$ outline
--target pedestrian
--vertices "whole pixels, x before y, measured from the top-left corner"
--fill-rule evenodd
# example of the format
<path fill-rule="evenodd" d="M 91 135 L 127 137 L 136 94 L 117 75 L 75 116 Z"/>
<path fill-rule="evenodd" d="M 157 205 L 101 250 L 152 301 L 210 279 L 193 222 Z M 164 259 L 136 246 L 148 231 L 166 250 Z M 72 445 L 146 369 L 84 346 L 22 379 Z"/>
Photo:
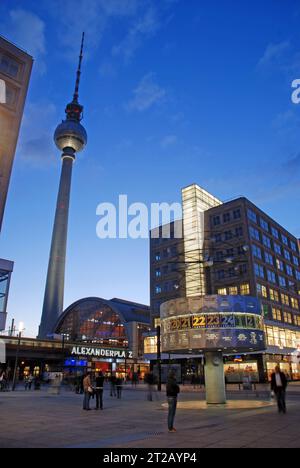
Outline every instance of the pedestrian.
<path fill-rule="evenodd" d="M 119 377 L 116 380 L 117 396 L 118 399 L 121 399 L 122 393 L 122 391 L 123 379 Z"/>
<path fill-rule="evenodd" d="M 83 406 L 83 410 L 90 410 L 89 405 L 90 399 L 92 395 L 93 391 L 91 383 L 90 373 L 88 371 L 85 376 L 83 380 L 83 387 L 84 395 Z"/>
<path fill-rule="evenodd" d="M 148 392 L 147 397 L 148 401 L 153 401 L 153 393 L 154 379 L 155 381 L 154 376 L 152 372 L 149 372 L 146 376 L 145 381 L 148 385 Z"/>
<path fill-rule="evenodd" d="M 117 380 L 115 375 L 113 373 L 110 378 L 110 394 L 111 398 L 113 396 L 117 396 L 116 391 L 116 380 Z"/>
<path fill-rule="evenodd" d="M 101 372 L 96 375 L 95 383 L 95 387 L 96 405 L 95 410 L 99 410 L 99 406 L 100 406 L 100 410 L 103 410 L 103 400 L 104 380 L 104 376 L 102 372 Z"/>
<path fill-rule="evenodd" d="M 166 391 L 168 403 L 168 428 L 169 432 L 176 432 L 176 429 L 174 427 L 174 421 L 176 412 L 177 404 L 177 399 L 179 392 L 180 394 L 180 389 L 176 381 L 176 375 L 174 371 L 171 371 L 168 377 L 168 379 L 166 387 Z"/>
<path fill-rule="evenodd" d="M 32 385 L 34 378 L 32 374 L 29 374 L 28 379 L 28 389 L 31 390 Z"/>
<path fill-rule="evenodd" d="M 271 391 L 275 394 L 277 401 L 278 409 L 279 413 L 283 412 L 285 415 L 286 411 L 286 400 L 285 402 L 286 397 L 287 379 L 284 373 L 280 371 L 280 367 L 276 365 L 275 370 L 275 371 L 271 376 Z"/>

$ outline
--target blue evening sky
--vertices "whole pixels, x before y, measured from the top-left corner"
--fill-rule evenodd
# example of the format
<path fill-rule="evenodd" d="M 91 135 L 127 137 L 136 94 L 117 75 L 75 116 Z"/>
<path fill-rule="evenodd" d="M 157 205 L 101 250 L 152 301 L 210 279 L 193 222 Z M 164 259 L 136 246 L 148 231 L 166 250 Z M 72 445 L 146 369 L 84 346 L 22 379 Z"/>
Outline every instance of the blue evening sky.
<path fill-rule="evenodd" d="M 35 61 L 12 178 L 1 239 L 1 256 L 15 261 L 8 311 L 9 320 L 24 321 L 27 335 L 35 335 L 40 319 L 60 169 L 60 155 L 53 145 L 53 131 L 64 116 L 64 109 L 72 94 L 81 32 L 85 30 L 87 37 L 79 102 L 85 106 L 84 124 L 89 136 L 88 147 L 79 155 L 74 167 L 70 216 L 66 276 L 65 307 L 80 298 L 89 296 L 114 297 L 149 303 L 149 248 L 147 240 L 101 240 L 96 237 L 96 206 L 102 202 L 116 202 L 119 194 L 127 194 L 130 202 L 180 202 L 180 188 L 195 182 L 225 201 L 244 194 L 294 234 L 300 238 L 300 107 L 291 102 L 291 82 L 300 77 L 300 3 L 295 0 L 214 0 L 0 0 L 0 33 L 32 54 Z"/>

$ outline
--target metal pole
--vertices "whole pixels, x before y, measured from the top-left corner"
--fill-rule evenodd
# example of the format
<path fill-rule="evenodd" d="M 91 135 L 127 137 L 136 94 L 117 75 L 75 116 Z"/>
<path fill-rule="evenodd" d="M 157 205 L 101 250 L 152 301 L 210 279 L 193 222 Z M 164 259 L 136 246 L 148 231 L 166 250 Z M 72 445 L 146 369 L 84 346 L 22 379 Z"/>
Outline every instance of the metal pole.
<path fill-rule="evenodd" d="M 161 335 L 161 330 L 160 326 L 157 326 L 157 355 L 158 373 L 158 381 L 157 390 L 160 391 L 161 391 L 161 345 L 160 341 Z"/>
<path fill-rule="evenodd" d="M 19 352 L 20 344 L 21 334 L 21 330 L 18 335 L 18 340 L 16 353 L 15 362 L 13 378 L 12 387 L 12 391 L 16 390 L 15 389 L 16 383 L 16 375 Z"/>

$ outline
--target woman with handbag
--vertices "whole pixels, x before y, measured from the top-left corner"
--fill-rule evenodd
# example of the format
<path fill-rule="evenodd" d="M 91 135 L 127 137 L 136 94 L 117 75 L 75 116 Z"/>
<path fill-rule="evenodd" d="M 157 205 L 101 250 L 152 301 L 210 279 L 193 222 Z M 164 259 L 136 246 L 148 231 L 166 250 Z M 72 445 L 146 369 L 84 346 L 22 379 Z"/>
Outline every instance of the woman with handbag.
<path fill-rule="evenodd" d="M 84 378 L 83 381 L 84 396 L 83 405 L 83 410 L 90 410 L 89 405 L 90 399 L 93 393 L 93 389 L 91 383 L 90 373 L 88 372 Z"/>

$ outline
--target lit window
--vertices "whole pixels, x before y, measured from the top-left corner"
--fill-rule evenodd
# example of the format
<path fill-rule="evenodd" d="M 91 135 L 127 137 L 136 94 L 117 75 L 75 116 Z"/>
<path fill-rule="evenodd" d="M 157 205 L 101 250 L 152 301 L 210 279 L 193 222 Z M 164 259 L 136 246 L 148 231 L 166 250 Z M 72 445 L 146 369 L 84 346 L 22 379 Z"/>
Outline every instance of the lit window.
<path fill-rule="evenodd" d="M 229 295 L 238 295 L 238 287 L 234 286 L 233 287 L 229 287 Z"/>
<path fill-rule="evenodd" d="M 292 317 L 291 313 L 285 312 L 284 313 L 284 321 L 287 323 L 292 324 Z"/>
<path fill-rule="evenodd" d="M 244 283 L 246 284 L 241 284 L 240 287 L 240 294 L 243 295 L 250 295 L 250 287 L 249 283 Z"/>
<path fill-rule="evenodd" d="M 261 296 L 266 298 L 268 297 L 267 292 L 267 291 L 266 287 L 258 283 L 257 284 L 257 294 Z"/>
<path fill-rule="evenodd" d="M 282 304 L 290 306 L 288 305 L 290 304 L 289 301 L 289 296 L 288 296 L 285 294 L 281 294 L 281 298 Z"/>
<path fill-rule="evenodd" d="M 291 298 L 291 304 L 292 308 L 299 310 L 299 304 L 298 300 L 292 297 Z"/>
<path fill-rule="evenodd" d="M 218 289 L 218 295 L 227 295 L 227 289 L 225 288 L 222 288 Z"/>
<path fill-rule="evenodd" d="M 278 291 L 271 289 L 269 291 L 269 295 L 271 300 L 277 302 L 279 302 L 279 295 Z"/>
<path fill-rule="evenodd" d="M 272 317 L 274 320 L 281 321 L 282 319 L 281 310 L 276 308 L 272 308 Z"/>

